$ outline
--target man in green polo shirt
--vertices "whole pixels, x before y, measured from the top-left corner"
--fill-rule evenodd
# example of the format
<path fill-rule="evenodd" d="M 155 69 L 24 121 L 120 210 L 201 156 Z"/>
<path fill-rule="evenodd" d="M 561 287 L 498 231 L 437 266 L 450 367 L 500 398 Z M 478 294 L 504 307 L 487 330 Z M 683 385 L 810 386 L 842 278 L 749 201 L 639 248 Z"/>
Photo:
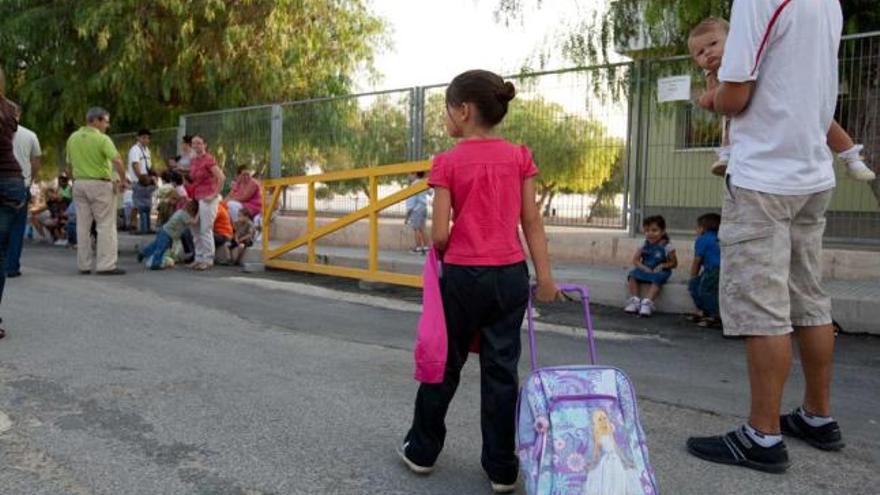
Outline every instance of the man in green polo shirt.
<path fill-rule="evenodd" d="M 68 139 L 66 148 L 67 160 L 71 166 L 74 182 L 73 199 L 76 207 L 77 237 L 82 241 L 77 244 L 77 257 L 78 267 L 81 274 L 90 274 L 94 262 L 96 266 L 96 273 L 100 275 L 117 275 L 126 273 L 117 267 L 116 196 L 116 188 L 112 178 L 114 165 L 120 180 L 118 187 L 123 189 L 129 186 L 125 173 L 124 165 L 112 140 L 105 133 L 110 124 L 109 112 L 99 106 L 87 110 L 87 125 L 74 132 Z M 97 236 L 97 256 L 89 241 L 92 221 L 96 222 Z"/>

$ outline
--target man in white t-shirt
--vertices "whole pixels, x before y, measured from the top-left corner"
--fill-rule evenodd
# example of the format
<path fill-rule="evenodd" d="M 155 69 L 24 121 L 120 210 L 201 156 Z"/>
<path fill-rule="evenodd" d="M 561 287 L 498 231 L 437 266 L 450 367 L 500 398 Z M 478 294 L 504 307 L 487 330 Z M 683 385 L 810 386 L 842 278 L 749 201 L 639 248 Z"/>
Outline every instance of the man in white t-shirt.
<path fill-rule="evenodd" d="M 37 135 L 29 129 L 19 124 L 13 139 L 13 151 L 17 161 L 21 167 L 26 186 L 30 188 L 34 178 L 39 173 L 42 152 Z M 6 256 L 5 270 L 8 278 L 14 278 L 21 275 L 20 262 L 28 214 L 28 208 L 22 208 L 10 229 L 10 240 Z M 21 121 L 21 108 L 16 105 L 16 120 Z"/>
<path fill-rule="evenodd" d="M 745 337 L 751 392 L 751 409 L 748 423 L 723 436 L 688 439 L 688 451 L 706 460 L 771 472 L 783 472 L 790 466 L 782 435 L 799 438 L 822 450 L 840 450 L 844 445 L 839 427 L 830 414 L 830 387 L 834 339 L 830 299 L 821 286 L 822 238 L 825 226 L 825 215 L 835 184 L 831 153 L 826 143 L 838 96 L 838 51 L 842 27 L 840 0 L 735 0 L 732 9 L 730 32 L 719 72 L 720 87 L 714 101 L 716 110 L 732 117 L 730 135 L 732 147 L 719 238 L 722 249 L 720 299 L 725 335 Z M 780 416 L 781 401 L 792 360 L 792 332 L 797 337 L 806 385 L 802 406 L 791 413 Z"/>
<path fill-rule="evenodd" d="M 149 147 L 151 136 L 150 130 L 146 129 L 141 129 L 137 135 L 137 142 L 129 149 L 126 170 L 126 176 L 130 184 L 137 182 L 140 176 L 147 174 L 152 167 L 151 155 Z M 133 229 L 137 224 L 137 211 L 133 206 L 133 193 L 132 189 L 127 189 L 123 194 L 123 204 L 126 226 Z"/>

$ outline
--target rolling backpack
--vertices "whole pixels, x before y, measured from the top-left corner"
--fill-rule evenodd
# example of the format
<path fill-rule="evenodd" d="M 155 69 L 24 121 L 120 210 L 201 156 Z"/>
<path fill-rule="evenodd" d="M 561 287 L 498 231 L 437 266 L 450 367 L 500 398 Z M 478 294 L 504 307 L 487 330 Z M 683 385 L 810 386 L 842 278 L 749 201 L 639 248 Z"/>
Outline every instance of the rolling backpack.
<path fill-rule="evenodd" d="M 528 303 L 527 318 L 530 347 L 531 371 L 521 386 L 517 408 L 517 454 L 527 495 L 658 495 L 658 490 L 653 469 L 650 465 L 644 431 L 639 421 L 635 391 L 629 378 L 620 370 L 613 367 L 596 365 L 596 355 L 587 288 L 573 285 L 562 285 L 559 290 L 579 293 L 583 303 L 585 323 L 588 337 L 590 365 L 573 365 L 538 368 L 532 297 Z"/>

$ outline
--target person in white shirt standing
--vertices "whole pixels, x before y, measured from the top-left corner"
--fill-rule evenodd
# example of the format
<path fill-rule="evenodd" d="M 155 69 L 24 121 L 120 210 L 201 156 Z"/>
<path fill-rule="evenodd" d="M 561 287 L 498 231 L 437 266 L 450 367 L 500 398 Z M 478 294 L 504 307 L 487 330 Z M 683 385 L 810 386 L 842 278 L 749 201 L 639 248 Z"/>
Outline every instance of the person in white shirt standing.
<path fill-rule="evenodd" d="M 13 151 L 17 161 L 21 167 L 26 187 L 30 188 L 34 178 L 39 173 L 42 153 L 37 135 L 32 131 L 19 123 L 13 141 Z M 27 208 L 23 208 L 14 222 L 10 234 L 11 238 L 6 256 L 5 270 L 8 278 L 13 278 L 21 275 L 20 259 L 22 251 L 28 212 Z M 16 104 L 16 120 L 21 121 L 21 108 Z"/>
<path fill-rule="evenodd" d="M 152 167 L 151 155 L 149 147 L 151 139 L 151 132 L 147 129 L 141 129 L 137 135 L 137 142 L 129 149 L 126 171 L 126 177 L 131 184 L 138 182 L 139 177 L 147 174 Z M 138 224 L 136 216 L 138 211 L 134 208 L 133 197 L 133 189 L 128 189 L 123 194 L 123 208 L 125 217 L 126 227 L 132 230 L 136 229 Z"/>
<path fill-rule="evenodd" d="M 825 226 L 825 214 L 835 186 L 832 157 L 826 141 L 838 97 L 838 52 L 843 23 L 840 0 L 735 0 L 732 7 L 731 27 L 718 77 L 721 84 L 714 100 L 715 110 L 732 117 L 730 135 L 732 148 L 719 237 L 721 248 L 720 304 L 725 335 L 745 337 L 751 393 L 751 407 L 748 423 L 722 436 L 687 439 L 688 452 L 706 460 L 777 473 L 783 472 L 791 465 L 782 435 L 799 438 L 822 450 L 840 450 L 844 445 L 839 426 L 830 415 L 830 388 L 834 342 L 830 298 L 821 286 L 822 239 Z M 780 415 L 784 386 L 792 363 L 792 333 L 798 342 L 806 387 L 802 405 L 790 414 Z"/>

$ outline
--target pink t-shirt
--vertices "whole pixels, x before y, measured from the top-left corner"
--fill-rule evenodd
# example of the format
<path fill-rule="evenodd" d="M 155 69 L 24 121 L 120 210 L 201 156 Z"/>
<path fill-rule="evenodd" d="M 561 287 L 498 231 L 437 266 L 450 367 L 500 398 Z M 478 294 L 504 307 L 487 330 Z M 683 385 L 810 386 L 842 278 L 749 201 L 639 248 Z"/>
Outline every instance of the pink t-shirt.
<path fill-rule="evenodd" d="M 208 199 L 217 195 L 220 191 L 221 185 L 211 171 L 216 164 L 214 157 L 207 152 L 200 156 L 196 156 L 192 158 L 189 172 L 194 188 L 192 198 L 198 200 Z"/>
<path fill-rule="evenodd" d="M 525 261 L 525 254 L 518 235 L 522 202 L 522 186 L 525 179 L 537 175 L 538 170 L 527 147 L 513 144 L 499 138 L 474 140 L 462 140 L 454 148 L 435 156 L 428 183 L 435 187 L 442 187 L 450 190 L 453 210 L 453 225 L 443 262 L 459 265 L 480 266 L 502 266 Z"/>

